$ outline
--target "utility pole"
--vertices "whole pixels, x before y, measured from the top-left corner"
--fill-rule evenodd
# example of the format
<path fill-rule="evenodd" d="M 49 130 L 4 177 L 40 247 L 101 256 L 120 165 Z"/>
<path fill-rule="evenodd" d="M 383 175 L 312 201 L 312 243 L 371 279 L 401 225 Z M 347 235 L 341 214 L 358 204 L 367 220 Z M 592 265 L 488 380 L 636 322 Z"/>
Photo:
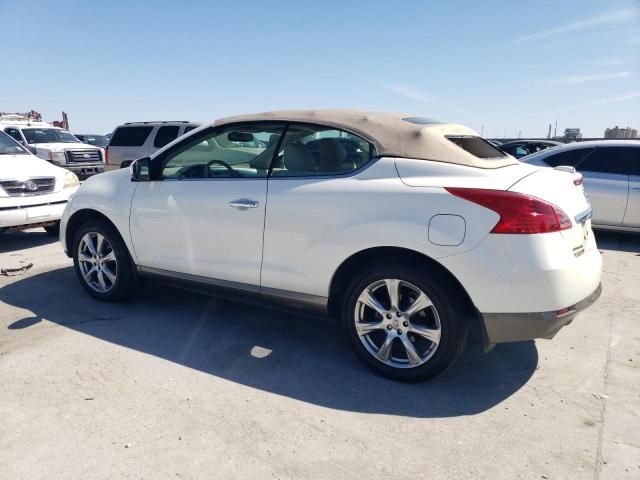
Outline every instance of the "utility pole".
<path fill-rule="evenodd" d="M 549 124 L 548 130 L 547 139 L 550 139 L 551 137 L 551 132 L 552 124 Z"/>
<path fill-rule="evenodd" d="M 484 126 L 482 123 L 481 128 L 481 137 L 485 136 L 483 134 L 484 130 Z"/>
<path fill-rule="evenodd" d="M 554 134 L 554 138 L 558 137 L 557 136 L 557 120 L 556 118 L 555 125 Z"/>

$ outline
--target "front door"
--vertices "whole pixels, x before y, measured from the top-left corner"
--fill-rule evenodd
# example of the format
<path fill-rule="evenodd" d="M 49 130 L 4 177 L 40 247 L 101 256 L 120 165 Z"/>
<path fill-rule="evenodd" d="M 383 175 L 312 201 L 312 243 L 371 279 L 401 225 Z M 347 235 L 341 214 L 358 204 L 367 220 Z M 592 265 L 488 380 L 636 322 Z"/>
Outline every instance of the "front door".
<path fill-rule="evenodd" d="M 132 203 L 130 229 L 139 266 L 226 281 L 259 286 L 267 187 L 268 166 L 275 147 L 270 144 L 281 135 L 283 128 L 279 125 L 245 125 L 208 129 L 177 144 L 152 160 L 151 181 L 138 184 Z"/>

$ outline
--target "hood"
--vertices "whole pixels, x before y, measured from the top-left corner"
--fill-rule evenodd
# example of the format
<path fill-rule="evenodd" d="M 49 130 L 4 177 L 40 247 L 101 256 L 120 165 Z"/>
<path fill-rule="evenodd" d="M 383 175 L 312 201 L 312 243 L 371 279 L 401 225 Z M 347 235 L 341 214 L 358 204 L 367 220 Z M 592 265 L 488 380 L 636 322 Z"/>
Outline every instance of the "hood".
<path fill-rule="evenodd" d="M 66 170 L 51 164 L 32 155 L 0 155 L 0 179 L 7 179 L 33 177 L 46 176 L 53 176 L 59 178 L 64 178 Z"/>
<path fill-rule="evenodd" d="M 77 149 L 82 150 L 100 150 L 100 147 L 93 146 L 88 144 L 80 143 L 76 143 L 70 142 L 68 143 L 47 143 L 29 144 L 30 147 L 43 150 L 55 152 L 61 152 L 65 150 L 73 150 Z"/>

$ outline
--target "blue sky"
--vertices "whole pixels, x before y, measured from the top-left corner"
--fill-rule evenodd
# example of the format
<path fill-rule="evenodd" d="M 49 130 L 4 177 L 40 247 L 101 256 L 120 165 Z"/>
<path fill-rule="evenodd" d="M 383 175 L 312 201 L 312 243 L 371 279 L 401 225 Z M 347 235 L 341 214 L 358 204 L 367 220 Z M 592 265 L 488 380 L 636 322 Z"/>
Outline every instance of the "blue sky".
<path fill-rule="evenodd" d="M 586 136 L 601 136 L 605 127 L 617 125 L 640 128 L 640 0 L 492 1 L 268 1 L 78 1 L 0 0 L 0 36 L 4 60 L 0 76 L 0 111 L 39 110 L 48 121 L 67 111 L 73 132 L 106 133 L 125 121 L 178 119 L 208 122 L 224 115 L 287 108 L 351 108 L 405 112 L 468 125 L 489 137 L 516 136 L 546 136 L 548 125 L 557 119 L 559 133 L 566 127 L 581 127 Z"/>

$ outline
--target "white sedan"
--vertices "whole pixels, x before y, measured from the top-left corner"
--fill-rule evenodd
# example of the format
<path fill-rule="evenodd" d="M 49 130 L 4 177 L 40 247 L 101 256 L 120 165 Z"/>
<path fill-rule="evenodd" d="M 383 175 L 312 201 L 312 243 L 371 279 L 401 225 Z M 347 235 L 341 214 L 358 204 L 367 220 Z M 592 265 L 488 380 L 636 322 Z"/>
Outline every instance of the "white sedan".
<path fill-rule="evenodd" d="M 37 157 L 5 133 L 0 132 L 0 232 L 38 227 L 44 227 L 49 234 L 58 236 L 59 222 L 66 204 L 79 185 L 78 177 L 72 172 L 53 165 Z"/>
<path fill-rule="evenodd" d="M 584 175 L 584 184 L 587 196 L 593 208 L 593 226 L 598 229 L 640 233 L 640 140 L 597 140 L 595 141 L 577 142 L 546 150 L 524 157 L 522 161 L 533 165 L 554 167 L 563 166 L 573 167 Z"/>
<path fill-rule="evenodd" d="M 338 110 L 272 112 L 228 118 L 200 127 L 126 169 L 92 177 L 82 185 L 65 210 L 61 226 L 61 242 L 74 263 L 78 280 L 92 297 L 108 301 L 123 299 L 134 291 L 136 276 L 150 277 L 232 298 L 258 300 L 290 309 L 301 309 L 339 318 L 358 356 L 376 372 L 398 380 L 413 381 L 434 377 L 452 364 L 464 349 L 471 326 L 482 328 L 485 349 L 496 343 L 551 337 L 600 295 L 601 260 L 590 226 L 591 209 L 585 198 L 579 173 L 522 164 L 494 147 L 468 128 L 405 115 Z"/>

